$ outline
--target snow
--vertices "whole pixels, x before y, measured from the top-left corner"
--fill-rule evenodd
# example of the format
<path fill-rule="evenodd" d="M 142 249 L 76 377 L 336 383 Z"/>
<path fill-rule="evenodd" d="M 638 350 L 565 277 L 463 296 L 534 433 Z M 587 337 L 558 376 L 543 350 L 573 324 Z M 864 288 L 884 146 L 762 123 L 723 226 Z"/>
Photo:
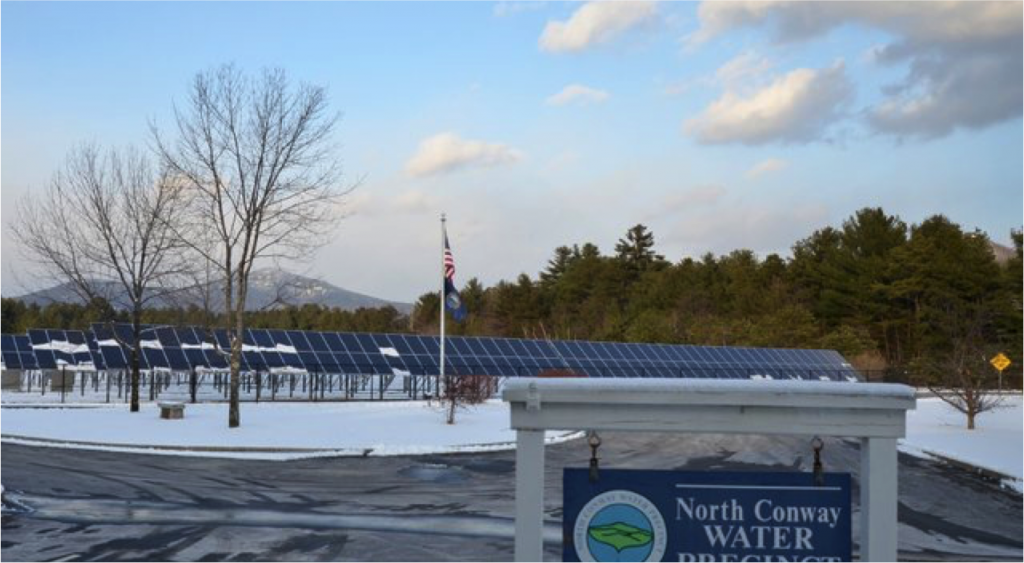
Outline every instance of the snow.
<path fill-rule="evenodd" d="M 400 354 L 396 349 L 392 347 L 379 347 L 379 350 L 382 355 L 399 358 Z"/>
<path fill-rule="evenodd" d="M 253 345 L 243 344 L 242 351 L 245 352 L 275 352 L 291 354 L 298 354 L 297 349 L 293 346 L 278 343 L 273 347 L 268 347 Z"/>
<path fill-rule="evenodd" d="M 98 406 L 94 408 L 2 408 L 2 440 L 6 442 L 138 452 L 140 447 L 156 446 L 156 450 L 147 449 L 146 453 L 275 459 L 346 455 L 405 455 L 514 449 L 515 433 L 509 427 L 510 418 L 508 404 L 494 400 L 459 412 L 454 425 L 445 425 L 443 408 L 422 402 L 388 402 L 243 404 L 241 412 L 242 425 L 235 429 L 227 428 L 227 404 L 187 404 L 183 420 L 162 420 L 155 405 L 143 405 L 140 413 L 130 413 L 125 405 Z M 577 435 L 548 432 L 548 442 L 570 439 Z M 34 440 L 88 442 L 92 445 L 42 443 Z M 187 451 L 179 448 L 218 449 L 222 451 Z M 255 447 L 264 451 L 237 451 Z"/>
<path fill-rule="evenodd" d="M 198 344 L 181 343 L 181 349 L 194 349 L 211 350 L 215 350 L 216 348 L 213 344 L 206 342 L 202 342 Z"/>
<path fill-rule="evenodd" d="M 280 367 L 271 367 L 269 371 L 272 373 L 283 374 L 305 374 L 309 372 L 306 369 L 293 366 L 282 366 Z M 224 369 L 219 371 L 225 371 Z"/>
<path fill-rule="evenodd" d="M 32 345 L 33 350 L 48 350 L 57 351 L 72 355 L 78 353 L 89 352 L 88 346 L 84 344 L 75 344 L 65 341 L 56 340 L 43 344 L 36 344 Z"/>
<path fill-rule="evenodd" d="M 562 392 L 572 395 L 591 392 L 692 393 L 737 393 L 744 392 L 763 393 L 767 390 L 780 394 L 806 395 L 865 396 L 881 398 L 912 399 L 916 395 L 913 388 L 902 384 L 865 383 L 854 381 L 821 381 L 796 379 L 784 380 L 716 379 L 680 378 L 646 379 L 618 378 L 513 378 L 505 383 L 505 395 L 520 395 L 535 387 L 543 399 L 546 391 Z"/>
<path fill-rule="evenodd" d="M 900 449 L 906 453 L 922 456 L 933 454 L 997 472 L 1009 477 L 1007 484 L 1021 492 L 1024 475 L 1024 418 L 1022 414 L 1022 397 L 1018 395 L 1007 395 L 997 410 L 981 413 L 976 419 L 976 430 L 966 430 L 966 416 L 938 398 L 932 397 L 918 399 L 916 411 L 907 411 L 907 435 L 900 443 Z"/>

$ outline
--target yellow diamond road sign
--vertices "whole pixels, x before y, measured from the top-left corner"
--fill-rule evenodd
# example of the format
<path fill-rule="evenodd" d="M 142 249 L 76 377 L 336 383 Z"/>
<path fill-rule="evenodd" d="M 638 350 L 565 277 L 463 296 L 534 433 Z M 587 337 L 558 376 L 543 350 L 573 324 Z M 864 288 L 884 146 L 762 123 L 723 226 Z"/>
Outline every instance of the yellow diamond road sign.
<path fill-rule="evenodd" d="M 989 361 L 997 370 L 1002 371 L 1011 364 L 1011 360 L 1003 353 L 999 353 Z"/>

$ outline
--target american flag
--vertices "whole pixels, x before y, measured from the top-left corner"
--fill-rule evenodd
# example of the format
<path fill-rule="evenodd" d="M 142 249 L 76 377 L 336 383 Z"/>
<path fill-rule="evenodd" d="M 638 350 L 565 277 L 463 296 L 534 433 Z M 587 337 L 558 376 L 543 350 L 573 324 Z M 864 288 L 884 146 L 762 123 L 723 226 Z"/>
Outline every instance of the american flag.
<path fill-rule="evenodd" d="M 444 271 L 444 276 L 450 281 L 454 282 L 455 269 L 454 260 L 448 241 L 447 235 L 445 235 L 444 245 L 444 255 L 443 259 Z"/>

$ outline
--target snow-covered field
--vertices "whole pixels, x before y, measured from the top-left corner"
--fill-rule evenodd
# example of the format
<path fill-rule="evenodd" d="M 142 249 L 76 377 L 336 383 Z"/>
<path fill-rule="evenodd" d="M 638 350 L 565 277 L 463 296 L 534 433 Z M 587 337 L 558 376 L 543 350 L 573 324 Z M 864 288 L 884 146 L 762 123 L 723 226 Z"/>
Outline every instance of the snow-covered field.
<path fill-rule="evenodd" d="M 513 449 L 515 436 L 509 428 L 508 404 L 495 400 L 459 413 L 456 425 L 446 425 L 440 406 L 419 402 L 246 403 L 242 405 L 242 427 L 228 430 L 226 404 L 188 404 L 184 420 L 160 420 L 155 405 L 144 404 L 141 413 L 131 415 L 124 404 L 97 405 L 93 408 L 3 408 L 0 412 L 0 431 L 5 441 L 17 441 L 23 437 L 55 441 L 96 442 L 90 448 L 135 451 L 142 445 L 169 448 L 157 453 L 269 459 L 286 459 L 330 455 L 396 455 Z M 1008 485 L 1021 491 L 1024 474 L 1024 440 L 1022 396 L 1008 395 L 999 409 L 979 415 L 975 431 L 966 430 L 964 417 L 936 397 L 918 399 L 917 409 L 908 413 L 907 436 L 900 444 L 901 451 L 920 456 L 935 454 L 1009 475 Z M 549 433 L 549 442 L 569 439 L 558 434 Z M 257 452 L 229 451 L 254 448 L 265 450 Z"/>
<path fill-rule="evenodd" d="M 980 414 L 976 420 L 976 430 L 966 430 L 966 417 L 938 398 L 932 397 L 917 399 L 917 410 L 908 412 L 906 438 L 899 443 L 901 451 L 917 455 L 932 453 L 1004 474 L 1014 478 L 1005 484 L 1021 491 L 1024 474 L 1024 428 L 1021 395 L 1007 395 L 998 409 Z"/>
<path fill-rule="evenodd" d="M 183 420 L 162 420 L 154 405 L 143 405 L 140 413 L 133 414 L 123 405 L 88 408 L 3 408 L 0 412 L 0 431 L 5 441 L 19 441 L 19 436 L 48 440 L 103 443 L 92 448 L 117 450 L 132 446 L 160 446 L 176 448 L 157 453 L 274 459 L 289 459 L 327 455 L 392 455 L 500 450 L 514 448 L 515 433 L 509 429 L 509 409 L 507 404 L 495 400 L 458 412 L 455 425 L 446 425 L 441 407 L 420 402 L 372 402 L 288 404 L 276 403 L 242 404 L 241 427 L 234 429 L 227 428 L 227 404 L 188 404 Z M 225 452 L 233 448 L 260 448 L 263 452 Z M 549 442 L 569 439 L 559 433 L 548 433 Z M 181 447 L 223 450 L 219 452 L 181 451 Z"/>

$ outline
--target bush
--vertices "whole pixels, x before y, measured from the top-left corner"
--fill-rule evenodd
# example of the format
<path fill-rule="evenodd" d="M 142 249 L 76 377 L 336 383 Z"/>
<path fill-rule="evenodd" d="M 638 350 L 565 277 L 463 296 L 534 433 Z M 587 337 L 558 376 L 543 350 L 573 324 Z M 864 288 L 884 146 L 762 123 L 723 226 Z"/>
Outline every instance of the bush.
<path fill-rule="evenodd" d="M 448 381 L 445 394 L 445 401 L 453 401 L 457 404 L 472 405 L 481 404 L 494 395 L 497 390 L 497 378 L 483 375 L 452 375 Z"/>

